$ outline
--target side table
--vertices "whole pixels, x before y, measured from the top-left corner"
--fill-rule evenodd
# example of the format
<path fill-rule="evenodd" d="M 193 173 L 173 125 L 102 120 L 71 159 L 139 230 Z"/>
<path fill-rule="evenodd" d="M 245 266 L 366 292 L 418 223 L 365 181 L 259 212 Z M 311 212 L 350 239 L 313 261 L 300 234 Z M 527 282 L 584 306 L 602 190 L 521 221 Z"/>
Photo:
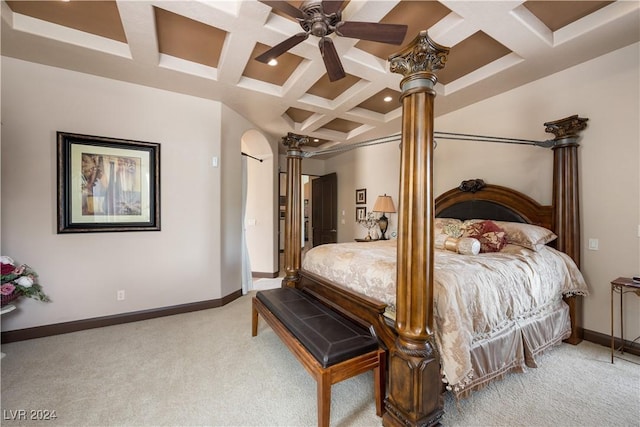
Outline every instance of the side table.
<path fill-rule="evenodd" d="M 15 310 L 16 306 L 12 304 L 9 304 L 5 306 L 0 308 L 0 315 L 2 315 L 4 314 L 12 311 Z M 0 359 L 5 357 L 5 353 L 1 352 L 0 353 Z"/>
<path fill-rule="evenodd" d="M 619 293 L 620 297 L 620 333 L 621 345 L 619 349 L 622 355 L 624 354 L 625 340 L 624 342 L 623 309 L 623 295 L 627 293 L 636 293 L 640 298 L 640 284 L 633 281 L 633 278 L 619 277 L 611 282 L 611 341 L 611 363 L 614 363 L 615 346 L 614 331 L 614 314 L 613 310 L 614 306 L 614 293 Z M 636 342 L 640 337 L 640 336 L 632 340 L 632 344 Z"/>

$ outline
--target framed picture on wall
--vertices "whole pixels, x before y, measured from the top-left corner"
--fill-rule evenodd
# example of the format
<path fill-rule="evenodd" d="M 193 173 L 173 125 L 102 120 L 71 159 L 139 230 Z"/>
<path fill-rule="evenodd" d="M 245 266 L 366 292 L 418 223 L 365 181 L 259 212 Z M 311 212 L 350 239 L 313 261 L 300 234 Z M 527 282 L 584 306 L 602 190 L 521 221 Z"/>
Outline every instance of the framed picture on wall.
<path fill-rule="evenodd" d="M 366 189 L 357 189 L 356 192 L 356 204 L 366 204 Z"/>
<path fill-rule="evenodd" d="M 366 220 L 367 213 L 366 211 L 366 207 L 362 206 L 364 207 L 356 207 L 356 222 L 362 221 Z"/>
<path fill-rule="evenodd" d="M 85 135 L 61 132 L 57 132 L 57 233 L 66 233 L 140 231 L 160 231 L 160 144 L 154 143 Z"/>

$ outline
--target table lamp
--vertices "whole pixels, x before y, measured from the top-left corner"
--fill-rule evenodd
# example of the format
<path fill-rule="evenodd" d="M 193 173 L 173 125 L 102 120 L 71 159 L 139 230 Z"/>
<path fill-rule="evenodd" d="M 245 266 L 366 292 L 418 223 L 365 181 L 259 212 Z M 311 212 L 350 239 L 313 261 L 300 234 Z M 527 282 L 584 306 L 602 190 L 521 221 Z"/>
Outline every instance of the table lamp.
<path fill-rule="evenodd" d="M 381 212 L 382 216 L 379 218 L 378 222 L 382 235 L 380 239 L 385 240 L 387 239 L 385 235 L 388 225 L 388 219 L 385 215 L 385 213 L 395 213 L 396 210 L 391 197 L 386 195 L 378 196 L 373 208 L 373 212 Z"/>

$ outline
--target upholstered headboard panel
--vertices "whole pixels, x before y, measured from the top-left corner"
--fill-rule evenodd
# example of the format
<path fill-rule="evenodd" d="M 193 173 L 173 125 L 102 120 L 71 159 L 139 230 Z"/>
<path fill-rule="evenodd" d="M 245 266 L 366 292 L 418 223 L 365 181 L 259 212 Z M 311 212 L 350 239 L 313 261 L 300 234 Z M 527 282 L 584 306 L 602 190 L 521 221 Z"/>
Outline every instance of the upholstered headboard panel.
<path fill-rule="evenodd" d="M 489 219 L 503 221 L 526 223 L 527 221 L 521 215 L 507 207 L 496 203 L 484 200 L 469 200 L 448 207 L 440 211 L 436 216 L 446 218 L 457 218 L 462 220 L 475 219 Z"/>

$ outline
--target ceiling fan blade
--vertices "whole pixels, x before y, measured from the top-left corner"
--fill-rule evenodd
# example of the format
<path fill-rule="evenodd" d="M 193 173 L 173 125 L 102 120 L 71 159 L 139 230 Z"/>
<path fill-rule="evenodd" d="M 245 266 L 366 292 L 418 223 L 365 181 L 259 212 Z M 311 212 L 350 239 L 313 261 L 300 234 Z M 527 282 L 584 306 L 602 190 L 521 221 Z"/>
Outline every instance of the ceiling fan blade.
<path fill-rule="evenodd" d="M 307 39 L 309 35 L 306 33 L 298 33 L 275 46 L 258 56 L 254 59 L 263 63 L 268 63 L 272 59 L 274 59 L 286 52 L 288 50 L 302 42 Z"/>
<path fill-rule="evenodd" d="M 325 14 L 329 15 L 338 12 L 341 8 L 344 2 L 344 0 L 338 0 L 340 1 L 332 0 L 323 0 L 322 3 L 322 7 Z"/>
<path fill-rule="evenodd" d="M 399 24 L 388 24 L 368 22 L 345 21 L 337 23 L 335 32 L 341 36 L 398 45 L 402 43 L 405 37 L 407 30 L 407 26 Z"/>
<path fill-rule="evenodd" d="M 335 47 L 331 39 L 327 37 L 320 38 L 319 45 L 320 49 L 325 65 L 329 79 L 332 82 L 343 78 L 346 76 Z"/>
<path fill-rule="evenodd" d="M 273 9 L 278 10 L 288 15 L 298 19 L 305 19 L 305 14 L 299 9 L 295 7 L 286 1 L 275 1 L 259 0 L 260 2 L 269 6 Z"/>

